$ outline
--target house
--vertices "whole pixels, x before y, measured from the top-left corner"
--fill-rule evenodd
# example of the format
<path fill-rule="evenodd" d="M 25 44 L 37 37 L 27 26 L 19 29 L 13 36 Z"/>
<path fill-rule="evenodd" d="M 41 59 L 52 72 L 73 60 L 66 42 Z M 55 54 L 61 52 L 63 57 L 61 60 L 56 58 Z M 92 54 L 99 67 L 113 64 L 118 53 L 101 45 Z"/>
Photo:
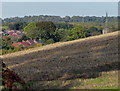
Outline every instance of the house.
<path fill-rule="evenodd" d="M 22 42 L 14 43 L 11 45 L 15 47 L 21 47 L 19 46 L 23 47 L 27 47 L 31 46 L 35 44 L 33 40 L 29 40 L 25 41 L 23 40 Z"/>
<path fill-rule="evenodd" d="M 22 45 L 22 43 L 20 42 L 16 43 L 13 43 L 12 46 L 17 47 L 23 46 Z"/>
<path fill-rule="evenodd" d="M 13 30 L 10 31 L 8 31 L 8 34 L 12 34 L 16 32 Z"/>
<path fill-rule="evenodd" d="M 31 46 L 28 42 L 24 41 L 22 42 L 21 42 L 23 47 L 26 47 Z"/>
<path fill-rule="evenodd" d="M 17 47 L 27 47 L 31 45 L 27 42 L 25 41 L 21 42 L 13 43 L 12 46 Z"/>
<path fill-rule="evenodd" d="M 40 44 L 44 45 L 44 43 L 40 40 L 35 41 L 37 40 L 33 40 L 30 39 L 30 40 L 23 41 L 25 40 L 21 41 L 23 42 L 13 43 L 12 46 L 16 47 L 21 47 L 19 46 L 25 47 L 34 46 L 32 45 Z"/>
<path fill-rule="evenodd" d="M 23 36 L 24 35 L 25 35 L 24 31 L 20 30 L 22 31 L 14 30 L 6 30 L 1 32 L 2 36 L 3 38 L 3 36 L 7 36 L 11 38 L 14 42 L 17 40 L 22 38 Z"/>
<path fill-rule="evenodd" d="M 34 45 L 36 43 L 32 40 L 27 40 L 26 43 L 27 41 L 30 45 Z"/>
<path fill-rule="evenodd" d="M 43 45 L 45 44 L 40 40 L 34 40 L 34 42 L 39 43 L 41 43 Z"/>

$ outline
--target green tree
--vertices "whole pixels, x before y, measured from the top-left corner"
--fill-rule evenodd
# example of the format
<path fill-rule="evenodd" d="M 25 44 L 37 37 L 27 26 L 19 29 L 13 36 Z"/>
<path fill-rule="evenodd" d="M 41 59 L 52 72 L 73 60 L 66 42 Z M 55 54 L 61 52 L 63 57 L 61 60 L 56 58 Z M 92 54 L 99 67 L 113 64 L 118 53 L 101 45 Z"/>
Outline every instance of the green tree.
<path fill-rule="evenodd" d="M 62 41 L 66 41 L 67 40 L 67 36 L 69 36 L 71 31 L 67 29 L 57 29 L 54 33 L 54 41 L 57 42 Z"/>
<path fill-rule="evenodd" d="M 29 38 L 25 35 L 24 34 L 20 40 L 19 38 L 17 42 L 22 42 L 24 40 L 28 40 Z"/>
<path fill-rule="evenodd" d="M 3 39 L 2 41 L 2 49 L 6 49 L 7 48 L 7 44 Z"/>
<path fill-rule="evenodd" d="M 28 24 L 25 22 L 15 22 L 17 23 L 12 23 L 8 24 L 8 26 L 10 30 L 21 30 Z"/>
<path fill-rule="evenodd" d="M 6 41 L 4 42 L 10 45 L 12 44 L 12 41 L 10 37 L 5 37 L 4 36 L 3 41 Z"/>
<path fill-rule="evenodd" d="M 52 39 L 48 39 L 46 42 L 46 44 L 49 44 L 54 43 L 54 40 Z"/>
<path fill-rule="evenodd" d="M 55 42 L 62 41 L 68 41 L 78 39 L 87 37 L 84 35 L 86 35 L 85 32 L 84 28 L 80 27 L 76 27 L 72 29 L 57 29 L 54 34 L 54 40 Z"/>
<path fill-rule="evenodd" d="M 56 28 L 61 29 L 61 28 L 65 29 L 69 29 L 73 28 L 73 25 L 68 23 L 55 23 L 56 27 Z"/>
<path fill-rule="evenodd" d="M 39 30 L 38 32 L 38 28 L 36 26 L 36 22 L 32 22 L 28 24 L 24 29 L 25 33 L 26 31 L 26 36 L 33 39 L 36 38 L 37 38 L 41 35 L 40 32 Z"/>
<path fill-rule="evenodd" d="M 2 49 L 10 50 L 9 49 L 14 49 L 14 47 L 9 44 L 8 45 L 9 41 L 8 40 L 6 41 L 2 39 Z M 8 42 L 8 43 L 7 42 Z"/>
<path fill-rule="evenodd" d="M 43 21 L 45 22 L 41 21 L 43 22 L 32 22 L 27 25 L 24 29 L 25 33 L 26 31 L 26 36 L 33 39 L 41 38 L 42 40 L 42 38 L 46 39 L 50 39 L 52 35 L 56 28 L 54 24 L 51 22 L 47 22 Z"/>
<path fill-rule="evenodd" d="M 72 38 L 74 41 L 74 39 L 85 38 L 86 37 L 85 34 L 86 36 L 84 28 L 80 27 L 76 27 L 71 30 L 71 34 L 67 37 L 69 37 L 71 41 Z"/>
<path fill-rule="evenodd" d="M 42 35 L 41 38 L 47 39 L 47 40 L 51 38 L 52 38 L 52 36 L 56 29 L 56 27 L 53 22 L 49 21 L 50 22 L 43 21 L 41 22 L 37 22 L 36 25 L 37 26 L 39 30 Z"/>
<path fill-rule="evenodd" d="M 86 30 L 86 37 L 98 35 L 102 33 L 102 30 L 95 27 L 92 27 Z"/>

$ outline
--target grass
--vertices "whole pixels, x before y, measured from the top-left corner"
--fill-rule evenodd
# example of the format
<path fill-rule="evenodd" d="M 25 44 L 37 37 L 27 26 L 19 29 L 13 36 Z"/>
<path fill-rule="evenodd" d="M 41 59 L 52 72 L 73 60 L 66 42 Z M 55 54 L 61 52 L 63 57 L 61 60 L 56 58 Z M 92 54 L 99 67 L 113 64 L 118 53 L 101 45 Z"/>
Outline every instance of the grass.
<path fill-rule="evenodd" d="M 118 87 L 116 86 L 99 86 L 101 87 L 96 87 L 96 89 L 118 89 Z"/>
<path fill-rule="evenodd" d="M 8 26 L 2 26 L 2 30 L 3 29 L 7 30 L 8 28 Z"/>
<path fill-rule="evenodd" d="M 30 87 L 32 88 L 47 89 L 118 89 L 118 71 L 110 71 L 108 72 L 102 72 L 102 75 L 100 77 L 88 79 L 80 79 L 80 78 L 69 80 L 62 80 L 64 81 L 59 80 L 47 81 L 43 81 L 33 82 Z"/>

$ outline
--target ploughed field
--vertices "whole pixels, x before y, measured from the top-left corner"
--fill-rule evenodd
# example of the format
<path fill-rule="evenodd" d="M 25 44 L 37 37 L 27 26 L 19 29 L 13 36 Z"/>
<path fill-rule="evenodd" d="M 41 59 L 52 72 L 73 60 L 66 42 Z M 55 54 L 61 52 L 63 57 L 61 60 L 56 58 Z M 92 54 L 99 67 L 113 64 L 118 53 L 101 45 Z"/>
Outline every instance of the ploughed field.
<path fill-rule="evenodd" d="M 97 36 L 90 37 L 82 39 L 66 42 L 61 42 L 48 45 L 40 47 L 41 48 L 34 48 L 23 51 L 13 53 L 5 55 L 2 56 L 4 61 L 8 67 L 9 68 L 17 73 L 23 79 L 27 82 L 32 82 L 57 80 L 68 80 L 81 78 L 82 79 L 86 79 L 99 77 L 101 76 L 101 72 L 105 72 L 109 71 L 118 70 L 118 38 L 120 34 L 117 30 L 116 32 L 106 34 Z M 117 85 L 117 80 L 116 83 Z"/>

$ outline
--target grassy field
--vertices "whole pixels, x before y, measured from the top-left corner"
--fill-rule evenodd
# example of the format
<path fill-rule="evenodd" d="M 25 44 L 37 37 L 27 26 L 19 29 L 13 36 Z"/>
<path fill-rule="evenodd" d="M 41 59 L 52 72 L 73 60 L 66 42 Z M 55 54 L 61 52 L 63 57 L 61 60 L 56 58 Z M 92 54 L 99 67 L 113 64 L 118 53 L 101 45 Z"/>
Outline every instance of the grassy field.
<path fill-rule="evenodd" d="M 31 85 L 31 88 L 62 88 L 73 89 L 71 88 L 78 89 L 104 88 L 108 89 L 117 88 L 118 80 L 117 76 L 119 75 L 117 74 L 118 68 L 118 37 L 119 31 L 103 35 L 95 36 L 77 40 L 66 42 L 61 42 L 44 46 L 39 48 L 33 48 L 31 49 L 18 52 L 5 55 L 2 56 L 3 60 L 9 68 L 19 74 L 21 78 L 25 80 L 27 83 Z"/>
<path fill-rule="evenodd" d="M 8 28 L 8 26 L 2 26 L 2 30 L 3 29 L 7 30 Z"/>
<path fill-rule="evenodd" d="M 118 71 L 111 71 L 107 72 L 102 72 L 100 77 L 87 79 L 82 79 L 80 78 L 68 80 L 62 80 L 61 82 L 61 80 L 45 81 L 32 82 L 28 83 L 30 85 L 30 89 L 35 89 L 37 87 L 39 89 L 118 89 Z"/>

